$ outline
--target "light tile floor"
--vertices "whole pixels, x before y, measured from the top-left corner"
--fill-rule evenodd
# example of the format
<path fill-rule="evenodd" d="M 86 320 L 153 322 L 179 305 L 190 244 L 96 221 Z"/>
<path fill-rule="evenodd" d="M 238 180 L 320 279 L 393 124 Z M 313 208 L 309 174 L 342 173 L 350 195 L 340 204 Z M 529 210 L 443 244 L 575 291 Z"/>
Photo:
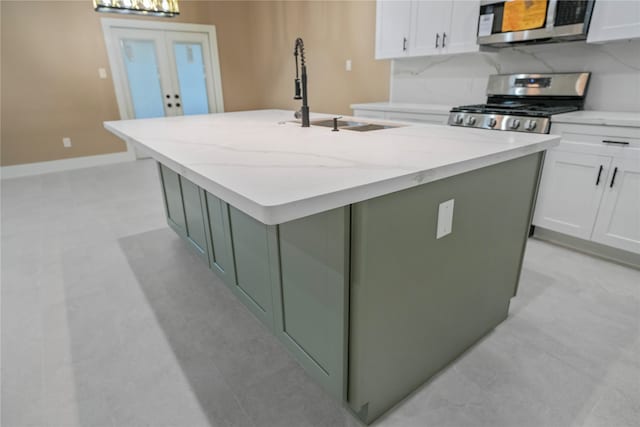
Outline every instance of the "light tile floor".
<path fill-rule="evenodd" d="M 150 160 L 2 181 L 2 426 L 360 426 L 356 420 L 309 379 L 284 349 L 166 225 L 155 165 Z M 535 240 L 529 242 L 519 294 L 513 301 L 508 319 L 447 369 L 374 424 L 378 426 L 592 426 L 615 427 L 640 425 L 640 272 Z"/>

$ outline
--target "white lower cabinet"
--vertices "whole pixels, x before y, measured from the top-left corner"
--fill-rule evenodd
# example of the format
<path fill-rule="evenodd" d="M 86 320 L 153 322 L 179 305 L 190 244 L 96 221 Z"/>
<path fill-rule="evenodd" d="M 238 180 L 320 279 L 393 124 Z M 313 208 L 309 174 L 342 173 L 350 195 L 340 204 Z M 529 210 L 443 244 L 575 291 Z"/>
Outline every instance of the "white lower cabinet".
<path fill-rule="evenodd" d="M 552 150 L 547 153 L 545 161 L 534 220 L 534 224 L 538 226 L 584 239 L 590 239 L 599 208 L 612 158 L 604 156 Z"/>
<path fill-rule="evenodd" d="M 634 158 L 618 159 L 613 162 L 604 191 L 602 202 L 593 233 L 592 240 L 607 245 L 616 247 L 630 251 L 640 253 L 640 159 Z"/>
<path fill-rule="evenodd" d="M 606 129 L 598 126 L 558 126 L 550 132 L 563 135 L 559 146 L 547 152 L 545 160 L 533 222 L 535 226 L 635 253 L 640 253 L 640 148 L 637 129 L 629 128 Z M 607 136 L 607 132 L 613 132 L 613 136 Z"/>

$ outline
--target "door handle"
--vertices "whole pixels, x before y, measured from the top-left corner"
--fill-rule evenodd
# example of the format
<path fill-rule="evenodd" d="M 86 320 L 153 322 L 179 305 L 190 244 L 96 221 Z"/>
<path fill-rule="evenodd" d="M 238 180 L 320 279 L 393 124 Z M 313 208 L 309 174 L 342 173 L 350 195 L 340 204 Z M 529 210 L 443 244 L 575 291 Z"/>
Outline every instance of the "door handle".
<path fill-rule="evenodd" d="M 439 46 L 439 37 L 440 37 L 439 33 L 436 33 L 436 38 L 435 47 L 438 48 Z"/>
<path fill-rule="evenodd" d="M 622 141 L 606 140 L 601 141 L 606 144 L 614 144 L 625 145 L 629 145 L 629 142 L 625 141 Z"/>
<path fill-rule="evenodd" d="M 618 168 L 616 167 L 615 166 L 612 178 L 610 185 L 610 187 L 611 189 L 614 185 L 615 180 Z"/>
<path fill-rule="evenodd" d="M 446 47 L 446 33 L 443 33 L 442 46 L 443 48 Z"/>
<path fill-rule="evenodd" d="M 595 185 L 598 186 L 601 178 L 601 175 L 603 171 L 603 165 L 600 165 L 599 170 L 597 177 L 597 179 Z"/>
<path fill-rule="evenodd" d="M 407 49 L 407 39 L 405 36 L 403 39 L 403 51 L 406 51 Z"/>

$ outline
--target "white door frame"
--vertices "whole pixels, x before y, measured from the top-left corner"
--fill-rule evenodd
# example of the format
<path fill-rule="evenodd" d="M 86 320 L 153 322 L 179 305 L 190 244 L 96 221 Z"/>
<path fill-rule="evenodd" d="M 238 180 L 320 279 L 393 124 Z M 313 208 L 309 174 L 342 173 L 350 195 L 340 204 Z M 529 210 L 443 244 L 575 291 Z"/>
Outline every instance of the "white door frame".
<path fill-rule="evenodd" d="M 176 31 L 204 33 L 208 33 L 211 64 L 213 77 L 214 103 L 217 112 L 224 112 L 221 77 L 216 32 L 215 26 L 209 25 L 140 20 L 132 19 L 101 18 L 102 28 L 118 106 L 120 119 L 133 119 L 129 113 L 125 88 L 126 83 L 124 75 L 119 72 L 117 57 L 120 48 L 114 43 L 113 30 L 117 28 Z"/>

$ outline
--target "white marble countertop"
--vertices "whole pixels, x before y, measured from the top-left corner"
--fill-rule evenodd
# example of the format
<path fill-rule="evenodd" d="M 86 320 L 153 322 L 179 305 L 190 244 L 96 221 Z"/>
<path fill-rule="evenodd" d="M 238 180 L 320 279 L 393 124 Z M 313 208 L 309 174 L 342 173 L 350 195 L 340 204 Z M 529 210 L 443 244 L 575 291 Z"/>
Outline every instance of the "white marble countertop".
<path fill-rule="evenodd" d="M 444 115 L 448 116 L 451 109 L 454 105 L 429 104 L 407 103 L 380 102 L 372 103 L 353 104 L 349 107 L 353 110 L 361 109 L 362 110 L 388 111 L 412 113 L 435 114 Z"/>
<path fill-rule="evenodd" d="M 492 132 L 484 130 L 424 124 L 407 124 L 403 127 L 366 132 L 347 131 L 332 132 L 330 128 L 315 126 L 304 128 L 290 121 L 293 117 L 292 111 L 276 110 L 257 110 L 244 112 L 105 122 L 105 128 L 147 152 L 154 158 L 218 197 L 265 224 L 277 224 L 372 198 L 541 151 L 558 144 L 559 137 L 552 135 L 528 134 L 512 132 Z M 323 115 L 312 115 L 312 119 L 328 117 Z"/>
<path fill-rule="evenodd" d="M 593 125 L 612 126 L 633 127 L 640 128 L 640 113 L 626 112 L 617 112 L 589 110 L 579 111 L 561 114 L 552 115 L 552 123 L 584 124 Z"/>

